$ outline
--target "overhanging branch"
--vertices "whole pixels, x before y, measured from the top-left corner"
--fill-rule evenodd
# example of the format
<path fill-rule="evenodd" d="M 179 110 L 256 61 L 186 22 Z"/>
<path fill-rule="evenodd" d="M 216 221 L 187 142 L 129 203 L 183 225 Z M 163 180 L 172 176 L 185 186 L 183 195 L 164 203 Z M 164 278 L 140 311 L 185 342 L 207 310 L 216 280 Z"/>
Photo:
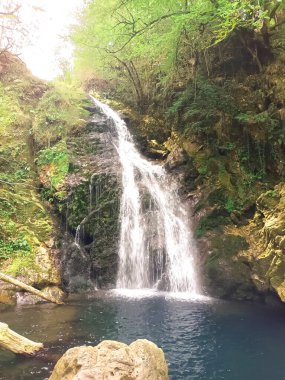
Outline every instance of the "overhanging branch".
<path fill-rule="evenodd" d="M 147 30 L 150 29 L 156 24 L 166 19 L 178 16 L 186 15 L 191 13 L 192 12 L 186 10 L 184 11 L 180 11 L 171 13 L 164 15 L 161 16 L 144 25 L 142 28 L 135 30 L 135 23 L 138 22 L 134 20 L 133 22 L 129 21 L 121 21 L 116 25 L 123 24 L 128 25 L 132 25 L 133 27 L 133 31 L 128 40 L 119 48 L 115 50 L 109 50 L 108 48 L 108 52 L 112 54 L 116 54 L 121 51 L 136 37 L 140 35 Z"/>

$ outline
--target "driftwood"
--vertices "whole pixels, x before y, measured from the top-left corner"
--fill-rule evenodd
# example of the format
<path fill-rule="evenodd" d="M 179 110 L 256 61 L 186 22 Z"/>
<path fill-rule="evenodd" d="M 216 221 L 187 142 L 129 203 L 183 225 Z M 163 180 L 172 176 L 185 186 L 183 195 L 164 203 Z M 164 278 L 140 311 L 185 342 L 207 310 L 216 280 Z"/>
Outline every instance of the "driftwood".
<path fill-rule="evenodd" d="M 60 304 L 64 304 L 63 302 L 49 295 L 47 295 L 31 286 L 27 285 L 24 283 L 5 274 L 1 272 L 0 273 L 0 280 L 10 283 L 23 289 L 31 293 L 44 299 L 53 303 Z"/>
<path fill-rule="evenodd" d="M 0 346 L 17 354 L 33 355 L 43 348 L 43 344 L 41 343 L 34 342 L 18 334 L 9 328 L 9 326 L 5 323 L 0 323 Z"/>

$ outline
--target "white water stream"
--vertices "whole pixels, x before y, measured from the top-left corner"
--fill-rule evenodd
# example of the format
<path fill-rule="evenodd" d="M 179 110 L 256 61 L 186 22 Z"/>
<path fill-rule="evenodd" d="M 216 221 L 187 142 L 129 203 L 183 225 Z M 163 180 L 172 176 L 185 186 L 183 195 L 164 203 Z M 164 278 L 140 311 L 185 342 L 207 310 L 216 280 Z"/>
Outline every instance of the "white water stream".
<path fill-rule="evenodd" d="M 119 268 L 117 280 L 117 288 L 128 289 L 162 288 L 172 292 L 184 292 L 195 296 L 200 293 L 195 269 L 195 260 L 196 248 L 192 233 L 188 214 L 177 194 L 177 186 L 166 172 L 160 165 L 154 164 L 141 156 L 137 149 L 125 123 L 116 112 L 96 99 L 92 98 L 95 104 L 108 118 L 115 126 L 118 136 L 117 150 L 120 158 L 122 169 L 122 194 L 120 214 L 121 228 L 119 250 Z"/>

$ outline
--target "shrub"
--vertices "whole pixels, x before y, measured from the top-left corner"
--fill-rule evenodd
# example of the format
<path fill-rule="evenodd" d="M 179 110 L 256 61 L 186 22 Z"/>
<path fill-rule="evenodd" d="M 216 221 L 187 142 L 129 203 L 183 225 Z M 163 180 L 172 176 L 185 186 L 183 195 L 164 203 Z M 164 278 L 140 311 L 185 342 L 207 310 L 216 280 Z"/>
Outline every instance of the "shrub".
<path fill-rule="evenodd" d="M 192 81 L 183 92 L 179 93 L 172 105 L 168 110 L 170 115 L 175 115 L 177 114 L 181 116 L 180 127 L 186 133 L 192 133 L 199 136 L 204 135 L 209 135 L 213 134 L 213 127 L 219 118 L 219 113 L 222 112 L 227 114 L 233 116 L 235 112 L 235 106 L 232 97 L 228 94 L 226 92 L 224 88 L 213 83 L 211 81 L 200 78 L 196 81 Z"/>

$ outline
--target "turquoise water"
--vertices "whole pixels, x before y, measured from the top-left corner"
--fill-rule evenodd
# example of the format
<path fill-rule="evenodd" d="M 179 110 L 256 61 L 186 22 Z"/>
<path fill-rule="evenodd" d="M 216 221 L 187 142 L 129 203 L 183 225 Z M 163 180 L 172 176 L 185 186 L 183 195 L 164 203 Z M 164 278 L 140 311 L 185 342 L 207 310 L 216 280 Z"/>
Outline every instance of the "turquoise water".
<path fill-rule="evenodd" d="M 8 323 L 11 328 L 31 339 L 44 342 L 48 352 L 40 359 L 21 358 L 4 351 L 0 351 L 0 380 L 32 379 L 41 380 L 48 378 L 56 359 L 69 348 L 78 345 L 95 345 L 103 339 L 114 339 L 128 343 L 139 338 L 150 339 L 163 349 L 169 364 L 170 378 L 176 380 L 285 380 L 285 308 L 272 308 L 259 305 L 212 301 L 204 302 L 195 302 L 171 299 L 167 299 L 163 296 L 137 299 L 130 299 L 99 292 L 82 300 L 74 300 L 63 306 L 46 304 L 13 308 L 1 312 L 1 321 Z"/>

